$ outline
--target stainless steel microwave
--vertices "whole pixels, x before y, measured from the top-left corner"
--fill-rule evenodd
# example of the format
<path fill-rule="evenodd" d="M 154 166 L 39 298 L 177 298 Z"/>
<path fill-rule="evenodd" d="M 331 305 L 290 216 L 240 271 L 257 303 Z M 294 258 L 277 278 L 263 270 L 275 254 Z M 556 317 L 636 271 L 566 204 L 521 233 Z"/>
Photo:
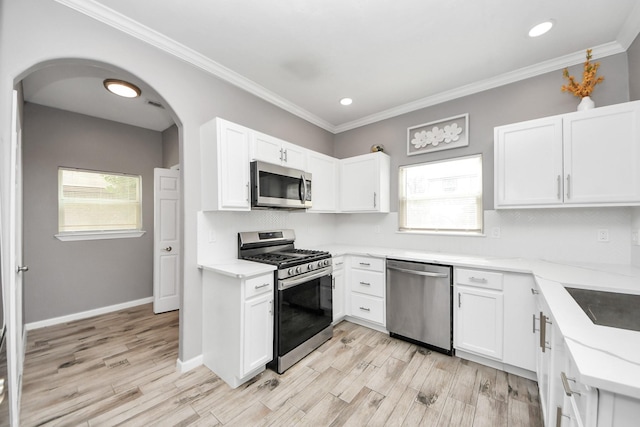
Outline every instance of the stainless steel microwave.
<path fill-rule="evenodd" d="M 252 208 L 306 209 L 312 207 L 311 174 L 295 169 L 289 168 L 260 161 L 253 161 L 250 168 L 251 172 L 251 192 Z"/>

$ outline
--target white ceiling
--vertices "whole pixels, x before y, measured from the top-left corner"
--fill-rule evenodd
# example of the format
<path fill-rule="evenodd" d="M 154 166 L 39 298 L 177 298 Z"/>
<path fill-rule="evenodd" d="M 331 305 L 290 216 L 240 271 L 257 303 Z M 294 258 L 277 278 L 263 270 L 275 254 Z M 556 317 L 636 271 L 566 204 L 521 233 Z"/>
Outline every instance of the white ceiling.
<path fill-rule="evenodd" d="M 585 48 L 594 48 L 594 58 L 625 51 L 640 30 L 639 0 L 228 0 L 55 0 L 167 50 L 332 132 L 339 132 L 389 117 L 583 61 Z M 550 18 L 556 22 L 549 34 L 533 39 L 526 33 L 533 25 Z M 354 98 L 353 105 L 342 107 L 338 101 L 345 96 Z M 559 73 L 558 86 L 563 83 Z"/>

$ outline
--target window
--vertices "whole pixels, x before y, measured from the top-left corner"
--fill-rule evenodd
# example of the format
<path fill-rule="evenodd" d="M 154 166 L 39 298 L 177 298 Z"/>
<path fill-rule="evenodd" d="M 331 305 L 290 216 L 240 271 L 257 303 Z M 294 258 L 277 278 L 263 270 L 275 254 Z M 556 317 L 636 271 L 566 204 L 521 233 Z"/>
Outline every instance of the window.
<path fill-rule="evenodd" d="M 58 237 L 67 235 L 80 234 L 116 233 L 120 232 L 141 231 L 141 177 L 137 175 L 129 175 L 63 168 L 59 168 L 58 179 L 59 211 L 59 232 Z"/>
<path fill-rule="evenodd" d="M 482 233 L 483 210 L 482 205 L 482 155 L 473 156 L 399 167 L 399 231 L 420 231 L 459 232 L 473 234 Z"/>

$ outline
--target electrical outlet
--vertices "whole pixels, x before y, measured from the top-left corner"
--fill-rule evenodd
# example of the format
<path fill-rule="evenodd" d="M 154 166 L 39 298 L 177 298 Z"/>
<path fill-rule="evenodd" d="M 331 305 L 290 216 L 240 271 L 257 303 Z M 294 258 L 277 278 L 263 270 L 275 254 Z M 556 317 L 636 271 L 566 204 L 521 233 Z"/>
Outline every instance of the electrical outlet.
<path fill-rule="evenodd" d="M 599 229 L 597 233 L 597 241 L 600 242 L 609 242 L 609 230 L 607 229 Z"/>
<path fill-rule="evenodd" d="M 381 232 L 381 230 L 380 225 L 376 225 L 374 228 L 374 233 L 376 234 L 380 234 Z"/>
<path fill-rule="evenodd" d="M 491 230 L 491 237 L 494 238 L 500 238 L 501 236 L 501 231 L 500 227 L 493 227 Z"/>

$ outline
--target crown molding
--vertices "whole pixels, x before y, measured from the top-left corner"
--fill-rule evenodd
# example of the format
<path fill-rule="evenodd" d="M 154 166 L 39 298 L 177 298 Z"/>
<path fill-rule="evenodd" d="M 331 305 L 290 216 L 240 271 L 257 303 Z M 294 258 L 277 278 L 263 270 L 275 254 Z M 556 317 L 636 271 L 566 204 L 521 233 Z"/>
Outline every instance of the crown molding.
<path fill-rule="evenodd" d="M 149 44 L 189 63 L 196 67 L 236 86 L 262 99 L 330 132 L 335 133 L 335 127 L 326 121 L 270 91 L 253 81 L 231 70 L 188 47 L 134 20 L 93 0 L 54 0 L 59 3 Z"/>
<path fill-rule="evenodd" d="M 443 92 L 364 117 L 360 119 L 336 126 L 334 133 L 340 133 L 370 124 L 456 99 L 530 78 L 570 66 L 582 63 L 585 58 L 585 51 L 580 51 L 510 72 Z M 627 51 L 618 42 L 613 42 L 594 47 L 592 54 L 593 58 L 601 58 Z"/>
<path fill-rule="evenodd" d="M 616 40 L 623 46 L 626 51 L 629 48 L 640 32 L 640 3 L 637 3 L 625 21 L 617 36 Z"/>
<path fill-rule="evenodd" d="M 93 0 L 55 0 L 55 1 L 158 48 L 248 92 L 325 130 L 334 134 L 343 132 L 466 96 L 505 85 L 581 63 L 584 61 L 584 51 L 580 51 L 494 77 L 449 90 L 336 126 L 328 122 L 265 88 L 253 81 L 233 71 L 180 43 L 124 15 Z M 617 41 L 593 47 L 593 58 L 600 58 L 625 52 L 640 32 L 640 3 L 630 14 L 618 35 Z"/>

